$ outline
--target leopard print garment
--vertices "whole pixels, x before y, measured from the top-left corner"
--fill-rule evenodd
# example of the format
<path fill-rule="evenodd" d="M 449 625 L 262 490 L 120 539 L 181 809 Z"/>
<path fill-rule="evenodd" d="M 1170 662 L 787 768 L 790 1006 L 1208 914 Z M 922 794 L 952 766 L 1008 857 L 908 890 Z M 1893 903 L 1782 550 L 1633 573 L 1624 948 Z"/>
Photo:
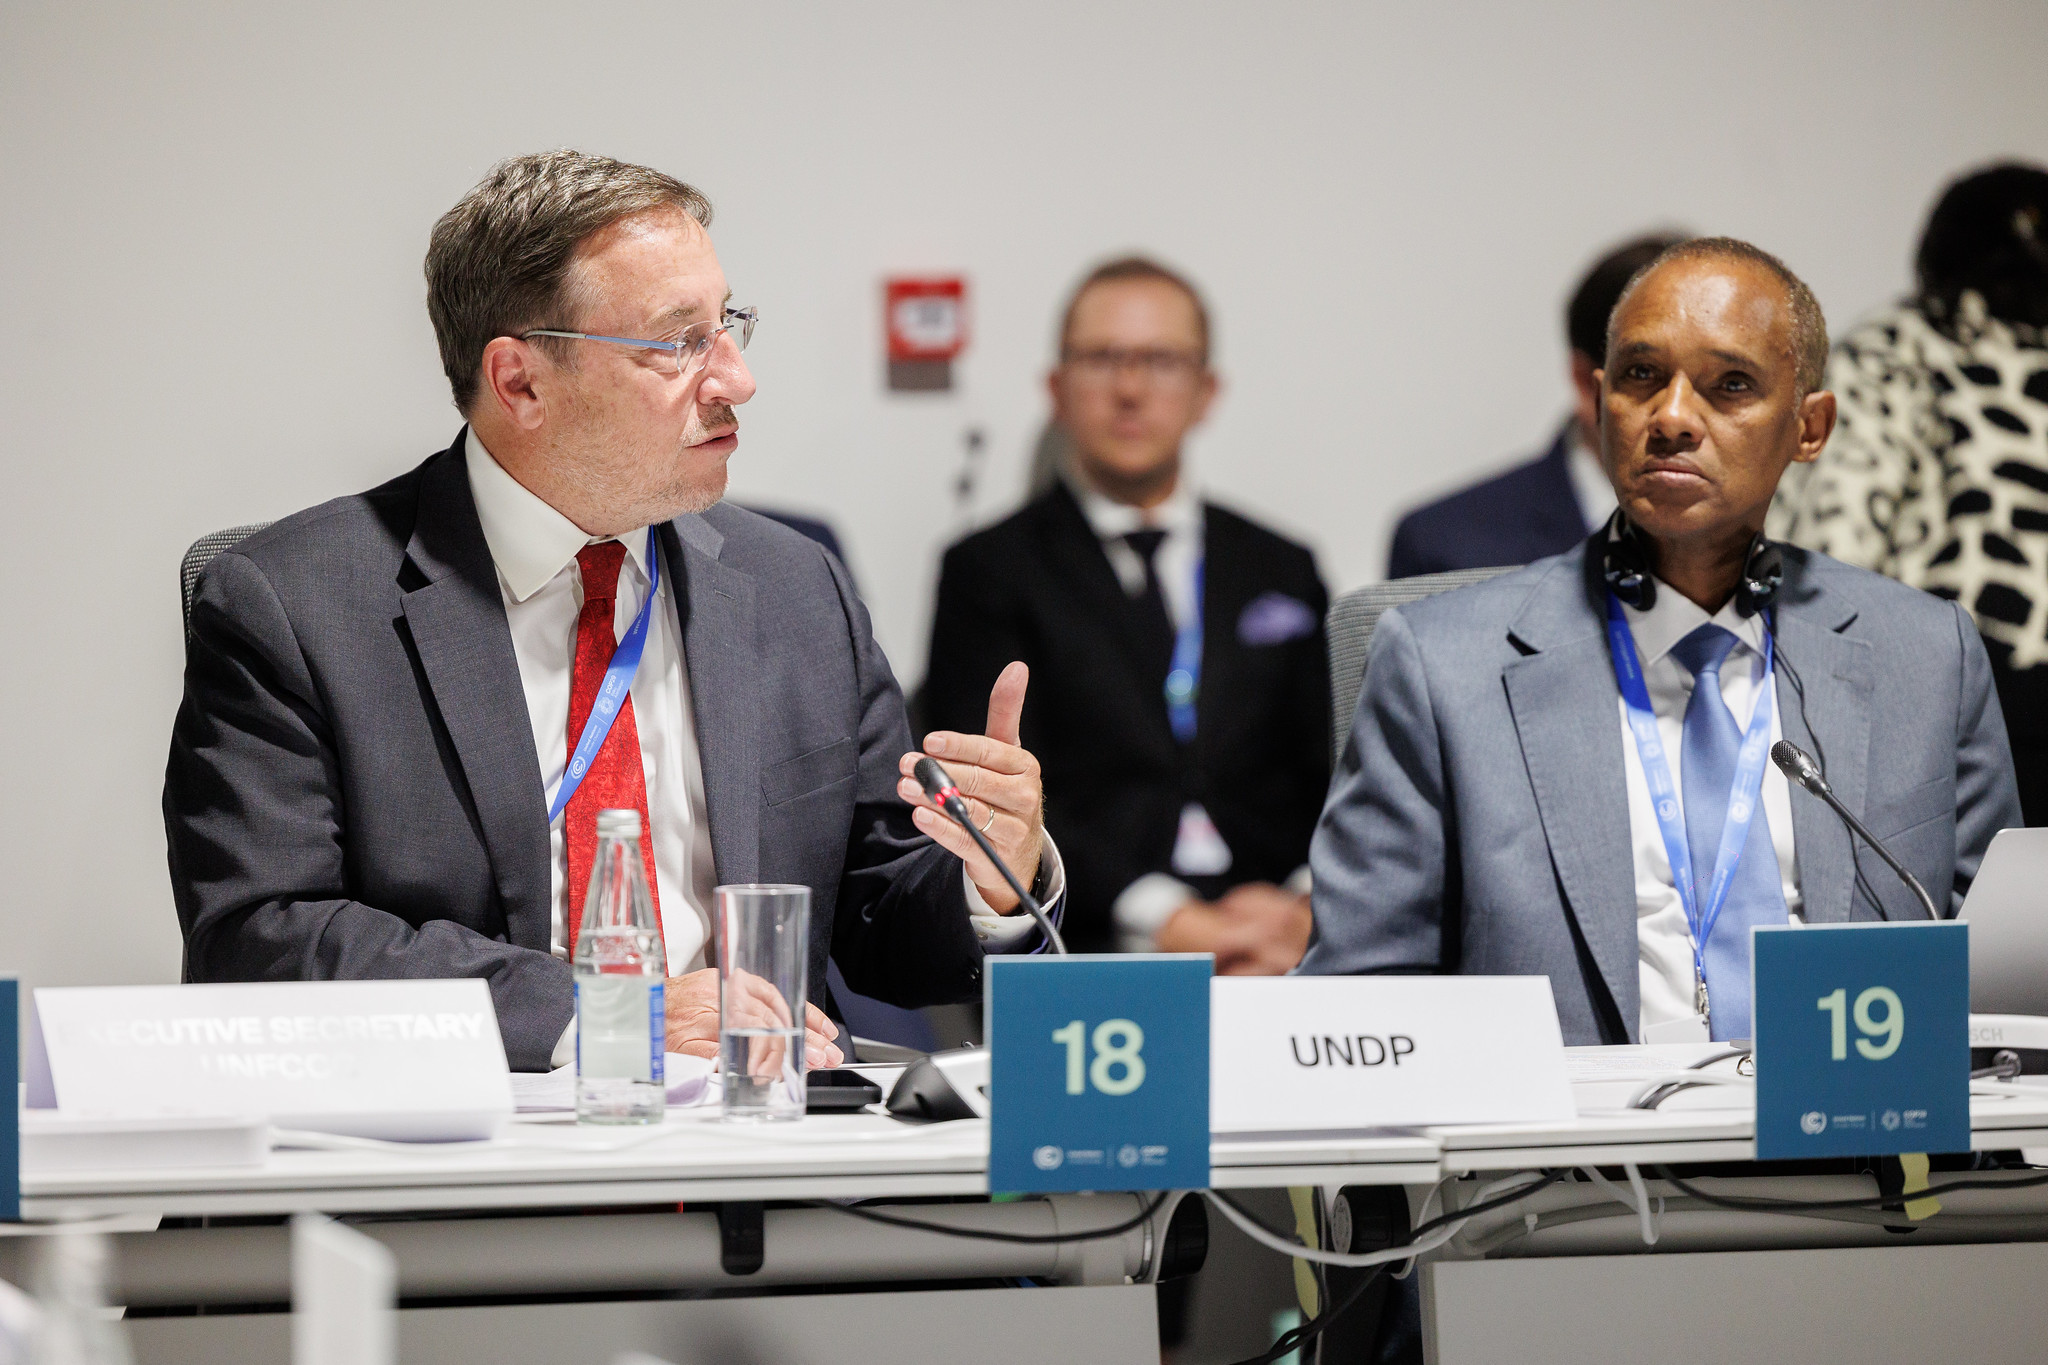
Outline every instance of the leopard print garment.
<path fill-rule="evenodd" d="M 1841 339 L 1831 358 L 1827 383 L 1839 400 L 1838 426 L 1822 455 L 1812 466 L 1794 466 L 1773 506 L 1769 533 L 1964 604 L 1988 639 L 2010 646 L 2015 671 L 2048 663 L 2048 337 L 1986 317 L 1981 298 L 1965 293 L 1954 339 L 1935 329 L 1910 303 L 1884 310 Z"/>

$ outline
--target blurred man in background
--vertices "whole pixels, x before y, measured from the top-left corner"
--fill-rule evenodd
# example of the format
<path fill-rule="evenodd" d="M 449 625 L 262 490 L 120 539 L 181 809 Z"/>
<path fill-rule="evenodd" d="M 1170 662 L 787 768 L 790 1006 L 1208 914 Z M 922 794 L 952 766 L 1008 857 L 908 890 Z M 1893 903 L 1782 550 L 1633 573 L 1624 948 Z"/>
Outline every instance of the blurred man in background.
<path fill-rule="evenodd" d="M 1608 318 L 1630 278 L 1684 234 L 1646 234 L 1616 248 L 1595 263 L 1571 295 L 1565 317 L 1574 408 L 1542 456 L 1404 515 L 1395 530 L 1387 575 L 1389 579 L 1466 569 L 1523 565 L 1574 547 L 1612 512 L 1617 503 L 1598 455 L 1596 374 L 1604 356 Z"/>
<path fill-rule="evenodd" d="M 1215 951 L 1219 973 L 1282 973 L 1299 958 L 1310 926 L 1304 858 L 1329 777 L 1326 593 L 1310 551 L 1204 499 L 1182 469 L 1182 444 L 1216 397 L 1206 307 L 1187 280 L 1148 259 L 1130 258 L 1100 266 L 1077 287 L 1064 316 L 1059 363 L 1048 379 L 1055 420 L 1071 440 L 1072 456 L 1052 487 L 1008 519 L 953 546 L 943 559 L 925 696 L 931 722 L 942 729 L 985 710 L 988 686 L 1013 659 L 1030 664 L 1032 681 L 1022 732 L 1044 767 L 1048 826 L 1056 831 L 1069 875 L 1068 942 L 1077 950 Z"/>

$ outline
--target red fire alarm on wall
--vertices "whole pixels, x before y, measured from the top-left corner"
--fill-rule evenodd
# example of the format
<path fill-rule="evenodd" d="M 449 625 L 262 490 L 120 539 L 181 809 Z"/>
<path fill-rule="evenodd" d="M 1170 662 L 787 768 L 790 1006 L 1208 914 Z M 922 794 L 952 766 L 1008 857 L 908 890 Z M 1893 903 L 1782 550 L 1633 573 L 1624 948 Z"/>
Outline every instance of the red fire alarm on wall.
<path fill-rule="evenodd" d="M 896 391 L 938 391 L 952 388 L 951 363 L 965 348 L 968 331 L 965 279 L 954 277 L 898 277 L 885 280 L 885 320 L 887 339 L 889 389 Z"/>

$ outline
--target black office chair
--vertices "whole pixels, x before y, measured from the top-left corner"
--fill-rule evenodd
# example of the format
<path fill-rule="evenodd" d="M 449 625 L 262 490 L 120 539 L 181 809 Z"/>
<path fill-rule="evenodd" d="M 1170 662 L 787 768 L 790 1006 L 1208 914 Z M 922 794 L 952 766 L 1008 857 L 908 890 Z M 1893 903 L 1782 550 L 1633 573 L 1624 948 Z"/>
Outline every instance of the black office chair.
<path fill-rule="evenodd" d="M 1350 731 L 1366 672 L 1371 638 L 1381 616 L 1388 609 L 1512 572 L 1515 565 L 1423 575 L 1366 585 L 1341 595 L 1331 606 L 1326 622 L 1331 674 L 1333 754 L 1339 754 Z"/>
<path fill-rule="evenodd" d="M 220 553 L 272 524 L 266 521 L 233 527 L 209 533 L 193 543 L 183 557 L 180 570 L 182 612 L 186 636 L 190 637 L 192 602 L 198 577 L 209 562 Z"/>

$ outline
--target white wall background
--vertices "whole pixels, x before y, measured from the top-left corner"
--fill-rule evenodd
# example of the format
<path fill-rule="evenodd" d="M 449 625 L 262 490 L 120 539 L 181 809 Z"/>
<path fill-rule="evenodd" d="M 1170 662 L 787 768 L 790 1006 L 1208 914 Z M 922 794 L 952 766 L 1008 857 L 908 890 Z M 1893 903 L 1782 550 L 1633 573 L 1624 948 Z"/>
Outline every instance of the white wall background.
<path fill-rule="evenodd" d="M 0 641 L 0 965 L 41 984 L 175 979 L 179 955 L 157 804 L 182 655 L 174 570 L 192 538 L 383 481 L 445 444 L 456 429 L 424 309 L 420 264 L 429 226 L 497 157 L 567 144 L 662 166 L 709 192 L 728 278 L 764 315 L 732 491 L 835 520 L 902 676 L 920 676 L 936 553 L 964 522 L 1004 511 L 1022 483 L 1058 301 L 1081 269 L 1106 253 L 1139 246 L 1185 266 L 1209 290 L 1227 393 L 1191 456 L 1220 495 L 1312 541 L 1337 588 L 1377 578 L 1396 510 L 1536 446 L 1564 408 L 1560 302 L 1592 253 L 1638 228 L 1674 222 L 1754 238 L 1804 272 L 1838 323 L 1900 291 L 1923 210 L 1949 173 L 1998 154 L 2048 158 L 2048 19 L 2039 0 L 1946 0 L 1946 4 L 1342 3 L 755 3 L 121 4 L 12 0 L 0 12 Z M 885 272 L 955 270 L 971 277 L 977 337 L 950 396 L 883 393 L 878 284 Z M 968 427 L 988 432 L 988 478 L 963 514 L 950 493 Z"/>

